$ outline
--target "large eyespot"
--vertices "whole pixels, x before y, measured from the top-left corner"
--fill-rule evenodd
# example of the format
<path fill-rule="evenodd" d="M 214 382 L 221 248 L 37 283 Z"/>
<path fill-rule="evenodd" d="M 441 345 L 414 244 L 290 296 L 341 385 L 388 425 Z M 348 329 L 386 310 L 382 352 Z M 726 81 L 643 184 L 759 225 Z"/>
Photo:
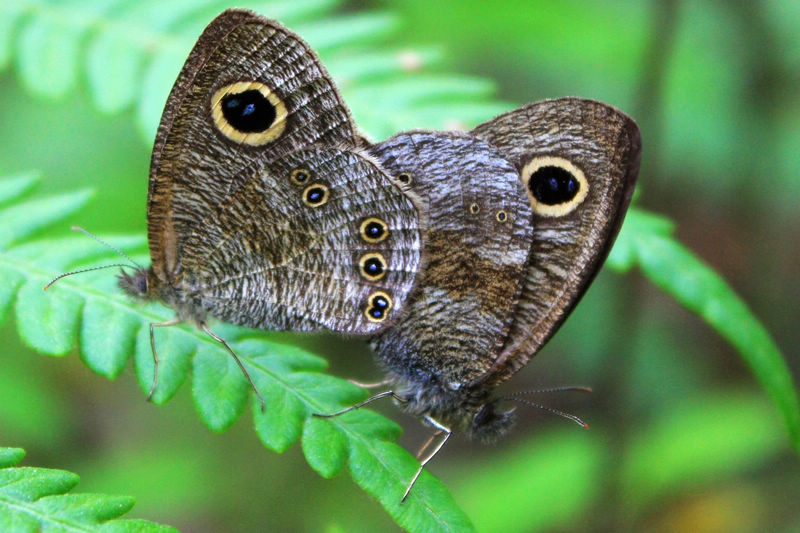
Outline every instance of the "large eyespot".
<path fill-rule="evenodd" d="M 264 145 L 277 139 L 283 132 L 286 126 L 287 110 L 283 101 L 263 83 L 255 81 L 240 81 L 225 86 L 217 90 L 211 98 L 211 112 L 215 125 L 221 133 L 234 142 L 257 146 Z"/>
<path fill-rule="evenodd" d="M 327 202 L 329 195 L 329 188 L 325 185 L 321 183 L 317 183 L 307 186 L 302 194 L 303 202 L 310 207 L 318 207 Z"/>
<path fill-rule="evenodd" d="M 377 291 L 369 296 L 367 305 L 364 312 L 369 321 L 378 323 L 384 321 L 387 317 L 393 305 L 392 298 L 386 293 L 382 291 Z"/>
<path fill-rule="evenodd" d="M 533 159 L 524 166 L 521 173 L 521 178 L 525 186 L 532 207 L 535 214 L 552 217 L 563 216 L 571 212 L 587 198 L 589 185 L 583 172 L 571 162 L 563 158 L 550 156 L 544 156 Z"/>
<path fill-rule="evenodd" d="M 363 277 L 371 281 L 375 281 L 383 278 L 386 273 L 387 262 L 381 253 L 368 253 L 360 258 L 359 263 L 360 272 Z"/>
<path fill-rule="evenodd" d="M 383 220 L 375 217 L 369 217 L 362 222 L 360 226 L 360 235 L 367 243 L 378 243 L 386 239 L 389 234 L 389 228 Z"/>
<path fill-rule="evenodd" d="M 290 175 L 290 180 L 294 183 L 298 185 L 302 185 L 308 182 L 311 177 L 310 171 L 305 168 L 300 167 L 293 170 Z"/>

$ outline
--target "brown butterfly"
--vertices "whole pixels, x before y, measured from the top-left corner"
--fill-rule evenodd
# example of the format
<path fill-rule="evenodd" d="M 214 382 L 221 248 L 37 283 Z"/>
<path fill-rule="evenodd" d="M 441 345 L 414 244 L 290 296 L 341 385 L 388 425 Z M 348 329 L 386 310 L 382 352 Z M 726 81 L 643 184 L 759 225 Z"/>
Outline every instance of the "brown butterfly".
<path fill-rule="evenodd" d="M 369 149 L 390 173 L 414 180 L 411 189 L 419 194 L 429 218 L 425 239 L 425 266 L 408 312 L 394 326 L 374 336 L 369 344 L 389 369 L 394 395 L 405 410 L 425 418 L 443 437 L 421 465 L 430 460 L 455 429 L 486 442 L 499 437 L 513 424 L 512 411 L 501 411 L 490 393 L 519 369 L 539 350 L 571 312 L 600 268 L 619 229 L 632 194 L 639 167 L 640 139 L 638 127 L 630 118 L 610 106 L 590 100 L 569 98 L 533 103 L 486 122 L 467 134 L 420 131 L 400 134 Z M 577 418 L 546 407 L 580 423 Z"/>

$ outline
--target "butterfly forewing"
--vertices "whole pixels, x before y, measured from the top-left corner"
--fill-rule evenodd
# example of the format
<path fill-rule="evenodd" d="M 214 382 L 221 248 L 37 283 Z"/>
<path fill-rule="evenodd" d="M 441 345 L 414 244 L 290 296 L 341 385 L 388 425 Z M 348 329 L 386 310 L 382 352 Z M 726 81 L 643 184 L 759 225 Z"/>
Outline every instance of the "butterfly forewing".
<path fill-rule="evenodd" d="M 215 207 L 236 191 L 252 173 L 245 170 L 256 165 L 265 165 L 297 149 L 314 144 L 329 145 L 354 145 L 359 142 L 347 109 L 327 72 L 307 44 L 278 23 L 246 11 L 232 10 L 222 14 L 209 25 L 195 46 L 170 95 L 157 136 L 152 157 L 148 209 L 148 234 L 154 272 L 163 283 L 180 280 L 180 259 L 184 242 Z"/>

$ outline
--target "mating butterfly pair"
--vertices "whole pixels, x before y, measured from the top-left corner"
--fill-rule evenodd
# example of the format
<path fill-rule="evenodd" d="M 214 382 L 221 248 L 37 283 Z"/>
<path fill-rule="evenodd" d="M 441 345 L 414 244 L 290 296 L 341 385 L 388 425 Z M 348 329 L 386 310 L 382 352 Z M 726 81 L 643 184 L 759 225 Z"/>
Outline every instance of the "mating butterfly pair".
<path fill-rule="evenodd" d="M 120 284 L 130 295 L 161 300 L 177 312 L 176 321 L 192 321 L 213 335 L 206 324 L 209 317 L 261 329 L 305 331 L 324 329 L 365 337 L 389 371 L 393 394 L 407 411 L 423 417 L 445 435 L 438 447 L 454 429 L 486 440 L 503 432 L 512 420 L 489 396 L 492 390 L 526 363 L 563 322 L 600 267 L 621 224 L 634 187 L 639 165 L 640 139 L 636 123 L 618 110 L 596 101 L 568 98 L 532 103 L 464 132 L 410 131 L 373 145 L 360 136 L 334 83 L 308 44 L 279 24 L 244 10 L 229 10 L 213 21 L 199 38 L 169 96 L 153 149 L 148 199 L 148 237 L 152 266 L 121 277 Z"/>

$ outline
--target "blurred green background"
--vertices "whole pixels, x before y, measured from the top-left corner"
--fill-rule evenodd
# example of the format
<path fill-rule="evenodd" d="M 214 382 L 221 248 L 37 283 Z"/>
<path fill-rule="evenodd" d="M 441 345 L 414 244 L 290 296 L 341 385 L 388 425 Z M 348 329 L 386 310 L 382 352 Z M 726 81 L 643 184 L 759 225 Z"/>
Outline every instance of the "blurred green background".
<path fill-rule="evenodd" d="M 444 115 L 396 116 L 392 101 L 367 80 L 349 87 L 346 73 L 336 71 L 337 57 L 391 49 L 410 71 L 469 74 L 478 94 L 495 90 L 498 111 L 541 98 L 575 95 L 605 100 L 634 116 L 642 130 L 644 152 L 636 205 L 668 216 L 677 223 L 677 236 L 728 280 L 775 337 L 796 376 L 800 375 L 800 275 L 800 3 L 794 1 L 690 2 L 508 2 L 396 0 L 313 4 L 292 29 L 310 28 L 336 17 L 354 17 L 381 29 L 330 53 L 330 66 L 359 122 L 376 140 L 401 128 L 450 126 Z M 635 273 L 622 277 L 605 268 L 569 321 L 547 347 L 502 390 L 513 391 L 576 383 L 593 386 L 594 395 L 555 395 L 546 403 L 579 415 L 592 425 L 589 432 L 535 410 L 519 410 L 519 425 L 508 439 L 489 448 L 454 437 L 430 466 L 481 531 L 800 531 L 800 465 L 775 408 L 733 349 L 697 318 Z M 64 358 L 44 357 L 22 346 L 12 317 L 0 326 L 0 445 L 27 448 L 26 464 L 67 469 L 81 474 L 80 491 L 130 494 L 139 501 L 131 515 L 173 525 L 184 531 L 391 531 L 398 527 L 344 475 L 325 481 L 308 468 L 297 444 L 281 456 L 263 449 L 247 416 L 222 435 L 209 432 L 194 414 L 188 382 L 171 402 L 158 408 L 145 402 L 130 370 L 113 383 L 92 374 L 74 353 Z M 0 175 L 37 169 L 43 179 L 34 196 L 91 187 L 96 191 L 93 202 L 70 221 L 98 233 L 144 233 L 150 138 L 170 86 L 125 96 L 125 78 L 108 81 L 123 86 L 118 92 L 97 92 L 92 67 L 98 53 L 90 32 L 71 49 L 46 47 L 52 36 L 84 31 L 80 21 L 94 16 L 93 32 L 105 20 L 77 3 L 6 0 L 0 27 L 0 166 Z M 273 338 L 300 344 L 331 360 L 331 374 L 367 381 L 381 378 L 363 343 L 334 337 L 281 334 Z M 127 20 L 157 34 L 162 11 L 183 10 L 192 15 L 172 20 L 207 21 L 230 3 L 208 2 L 145 2 Z M 375 407 L 407 428 L 401 443 L 413 451 L 426 439 L 429 430 L 389 405 Z M 119 36 L 120 43 L 145 50 L 132 71 L 140 78 L 148 61 L 147 35 Z M 32 71 L 25 54 L 46 54 L 53 71 Z M 463 113 L 451 117 L 471 125 L 485 118 L 462 103 Z M 257 8 L 264 15 L 280 14 L 286 1 Z M 104 17 L 114 20 L 123 11 L 107 0 Z M 67 234 L 67 226 L 44 231 L 42 237 Z M 172 80 L 181 64 L 163 63 Z M 195 37 L 203 25 L 190 24 Z"/>

